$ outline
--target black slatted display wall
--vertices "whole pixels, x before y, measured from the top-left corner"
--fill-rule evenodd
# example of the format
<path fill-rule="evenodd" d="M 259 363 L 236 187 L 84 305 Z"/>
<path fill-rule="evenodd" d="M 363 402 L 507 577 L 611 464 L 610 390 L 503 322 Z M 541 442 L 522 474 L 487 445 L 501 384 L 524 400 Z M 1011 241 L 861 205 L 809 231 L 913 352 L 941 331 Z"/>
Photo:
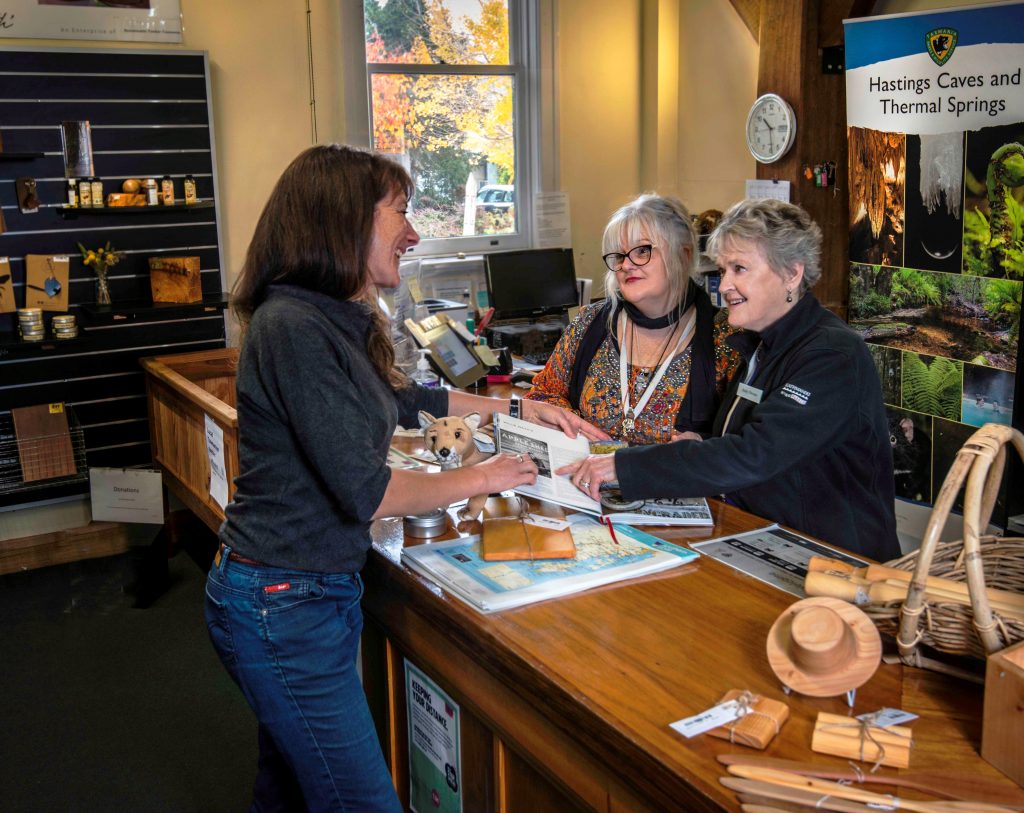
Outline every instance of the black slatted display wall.
<path fill-rule="evenodd" d="M 7 231 L 0 235 L 0 257 L 9 257 L 16 305 L 25 304 L 25 255 L 67 255 L 70 259 L 69 311 L 78 317 L 79 338 L 30 344 L 18 340 L 16 314 L 0 313 L 0 427 L 12 408 L 61 401 L 71 405 L 83 429 L 89 466 L 131 466 L 151 461 L 144 381 L 139 358 L 225 346 L 223 277 L 219 247 L 207 58 L 204 52 L 0 47 L 0 202 Z M 103 179 L 105 193 L 120 191 L 124 179 L 173 177 L 179 200 L 186 174 L 195 177 L 199 206 L 74 213 L 62 210 L 67 199 L 60 122 L 87 119 L 91 126 L 95 175 Z M 187 305 L 152 305 L 147 259 L 162 256 L 199 256 L 204 303 Z M 113 305 L 96 307 L 95 275 L 81 260 L 77 243 L 93 249 L 108 242 L 124 253 L 121 262 L 108 271 Z M 87 492 L 87 482 L 0 493 L 0 509 Z M 34 214 L 19 212 L 15 180 L 27 176 L 36 179 L 41 208 Z"/>

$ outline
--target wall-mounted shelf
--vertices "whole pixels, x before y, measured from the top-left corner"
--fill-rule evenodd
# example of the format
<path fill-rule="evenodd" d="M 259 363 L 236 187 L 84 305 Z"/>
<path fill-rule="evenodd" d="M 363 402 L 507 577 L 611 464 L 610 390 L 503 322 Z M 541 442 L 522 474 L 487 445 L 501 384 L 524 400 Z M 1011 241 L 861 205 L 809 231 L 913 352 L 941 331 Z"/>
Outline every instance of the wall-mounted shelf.
<path fill-rule="evenodd" d="M 213 209 L 215 205 L 214 201 L 200 201 L 192 205 L 177 204 L 170 206 L 161 205 L 157 206 L 131 206 L 77 207 L 63 206 L 56 209 L 64 219 L 75 219 L 81 216 L 124 216 L 162 214 L 178 214 Z"/>
<path fill-rule="evenodd" d="M 229 305 L 228 294 L 219 292 L 205 295 L 202 300 L 194 303 L 155 303 L 149 300 L 117 302 L 107 305 L 88 303 L 81 305 L 82 319 L 87 331 L 89 325 L 109 324 L 129 321 L 174 319 L 223 312 Z"/>
<path fill-rule="evenodd" d="M 45 154 L 42 152 L 0 152 L 0 162 L 27 161 L 41 157 Z"/>

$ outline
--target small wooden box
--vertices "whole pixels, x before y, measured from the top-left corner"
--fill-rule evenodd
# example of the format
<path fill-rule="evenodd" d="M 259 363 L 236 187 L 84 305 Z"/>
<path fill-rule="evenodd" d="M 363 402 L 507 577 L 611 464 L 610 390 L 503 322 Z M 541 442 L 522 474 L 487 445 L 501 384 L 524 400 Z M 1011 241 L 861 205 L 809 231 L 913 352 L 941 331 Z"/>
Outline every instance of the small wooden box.
<path fill-rule="evenodd" d="M 172 303 L 194 303 L 202 300 L 202 294 L 200 276 L 200 257 L 154 257 L 149 259 L 152 296 L 153 302 Z"/>
<path fill-rule="evenodd" d="M 1024 641 L 990 655 L 987 660 L 984 703 L 982 745 L 981 754 L 984 759 L 1019 784 L 1024 785 Z"/>
<path fill-rule="evenodd" d="M 781 701 L 755 695 L 750 706 L 750 712 L 733 723 L 713 729 L 708 735 L 761 750 L 765 749 L 779 732 L 789 715 L 789 707 Z M 740 690 L 731 689 L 718 702 L 722 703 L 738 698 L 744 693 Z"/>

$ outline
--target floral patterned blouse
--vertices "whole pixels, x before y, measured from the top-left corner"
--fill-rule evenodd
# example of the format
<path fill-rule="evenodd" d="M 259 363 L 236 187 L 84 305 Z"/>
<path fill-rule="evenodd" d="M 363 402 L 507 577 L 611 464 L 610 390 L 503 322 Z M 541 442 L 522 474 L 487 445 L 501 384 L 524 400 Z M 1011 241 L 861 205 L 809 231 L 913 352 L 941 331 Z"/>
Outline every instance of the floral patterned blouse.
<path fill-rule="evenodd" d="M 644 410 L 636 418 L 634 429 L 627 432 L 623 426 L 623 410 L 620 393 L 619 354 L 611 331 L 598 348 L 584 381 L 578 410 L 568 400 L 573 363 L 584 334 L 603 306 L 599 303 L 584 307 L 563 334 L 543 370 L 538 373 L 525 397 L 553 404 L 572 411 L 607 432 L 615 439 L 638 445 L 669 442 L 678 410 L 688 388 L 693 343 L 673 359 Z M 725 337 L 735 332 L 720 313 L 715 320 L 714 332 L 716 387 L 719 398 L 723 395 L 729 380 L 741 361 L 741 356 L 724 342 Z M 629 365 L 626 373 L 634 402 L 643 394 L 644 385 L 654 376 L 655 368 Z"/>

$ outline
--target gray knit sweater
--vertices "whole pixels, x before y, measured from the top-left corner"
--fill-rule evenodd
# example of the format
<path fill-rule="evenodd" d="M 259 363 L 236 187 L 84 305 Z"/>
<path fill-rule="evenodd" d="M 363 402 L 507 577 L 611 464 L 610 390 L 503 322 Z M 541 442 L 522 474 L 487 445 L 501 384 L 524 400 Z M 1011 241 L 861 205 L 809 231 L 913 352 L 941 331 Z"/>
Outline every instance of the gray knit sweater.
<path fill-rule="evenodd" d="M 272 286 L 267 299 L 256 310 L 244 341 L 237 378 L 240 471 L 234 500 L 228 507 L 220 539 L 242 555 L 274 566 L 329 573 L 360 571 L 370 545 L 369 524 L 391 478 L 385 459 L 396 423 L 414 425 L 420 408 L 438 416 L 447 414 L 448 392 L 411 386 L 395 393 L 379 376 L 366 355 L 366 338 L 370 325 L 370 309 L 362 303 L 343 301 L 295 286 Z"/>

